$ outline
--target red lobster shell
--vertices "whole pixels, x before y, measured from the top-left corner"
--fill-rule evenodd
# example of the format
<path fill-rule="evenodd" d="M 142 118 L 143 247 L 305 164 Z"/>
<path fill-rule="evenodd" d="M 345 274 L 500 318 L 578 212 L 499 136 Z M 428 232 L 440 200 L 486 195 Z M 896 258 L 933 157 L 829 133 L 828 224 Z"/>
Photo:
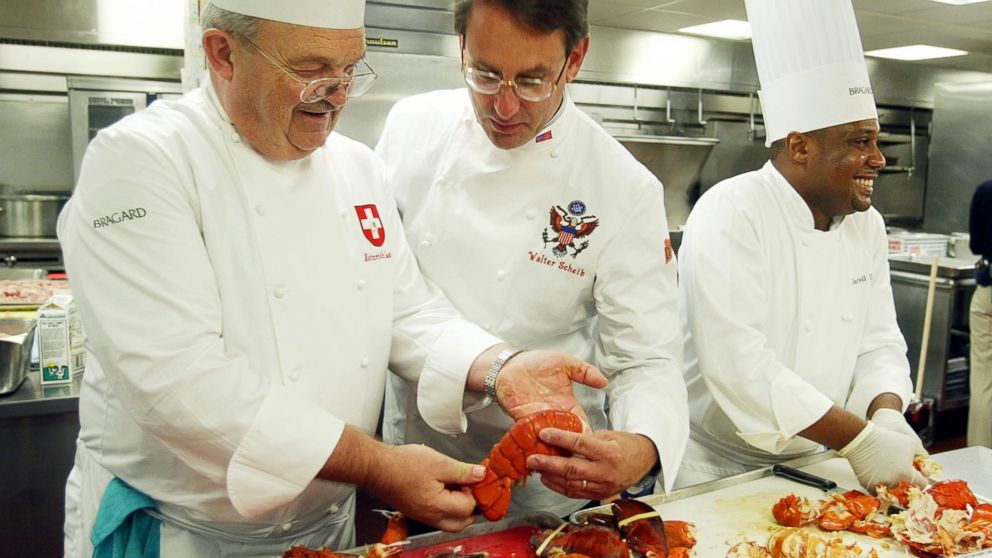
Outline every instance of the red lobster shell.
<path fill-rule="evenodd" d="M 630 558 L 630 553 L 627 544 L 622 540 L 619 532 L 610 526 L 588 525 L 568 525 L 561 532 L 555 533 L 550 530 L 542 531 L 535 534 L 531 544 L 538 549 L 543 549 L 539 556 L 550 558 L 556 558 L 573 554 L 585 555 L 597 558 Z M 551 541 L 544 542 L 550 537 Z"/>
<path fill-rule="evenodd" d="M 638 500 L 617 500 L 612 503 L 611 507 L 617 526 L 631 550 L 638 554 L 647 558 L 667 558 L 669 550 L 668 542 L 662 518 L 654 508 Z"/>
<path fill-rule="evenodd" d="M 488 520 L 495 521 L 505 516 L 510 504 L 512 486 L 524 482 L 531 471 L 526 466 L 527 457 L 534 454 L 555 455 L 562 455 L 563 451 L 539 441 L 538 434 L 544 428 L 552 427 L 575 432 L 582 432 L 582 423 L 578 416 L 566 411 L 548 410 L 532 414 L 516 422 L 493 448 L 488 457 L 481 464 L 487 468 L 485 479 L 472 486 L 473 494 L 482 513 Z"/>

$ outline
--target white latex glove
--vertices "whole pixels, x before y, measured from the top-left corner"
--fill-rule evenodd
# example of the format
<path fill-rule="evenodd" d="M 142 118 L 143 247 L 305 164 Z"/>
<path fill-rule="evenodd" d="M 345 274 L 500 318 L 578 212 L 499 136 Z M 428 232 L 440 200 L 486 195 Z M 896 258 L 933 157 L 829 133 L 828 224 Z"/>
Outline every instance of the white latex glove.
<path fill-rule="evenodd" d="M 894 432 L 899 433 L 916 440 L 917 444 L 915 451 L 915 455 L 921 455 L 928 456 L 929 454 L 922 444 L 918 436 L 914 430 L 905 419 L 904 415 L 896 410 L 888 408 L 880 408 L 871 417 L 871 422 L 878 426 Z"/>
<path fill-rule="evenodd" d="M 926 478 L 913 468 L 913 459 L 922 445 L 915 433 L 910 436 L 876 425 L 873 417 L 862 431 L 846 446 L 838 452 L 842 457 L 847 458 L 861 485 L 875 495 L 877 484 L 896 485 L 902 479 L 922 488 L 928 484 Z"/>

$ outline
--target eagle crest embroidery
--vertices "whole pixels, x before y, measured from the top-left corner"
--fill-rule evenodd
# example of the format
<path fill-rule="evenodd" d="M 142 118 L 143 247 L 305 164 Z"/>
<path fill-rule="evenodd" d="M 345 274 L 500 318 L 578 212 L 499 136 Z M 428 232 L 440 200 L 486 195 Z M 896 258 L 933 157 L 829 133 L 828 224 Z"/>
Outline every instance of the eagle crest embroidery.
<path fill-rule="evenodd" d="M 542 237 L 546 248 L 549 243 L 555 244 L 552 253 L 559 258 L 570 255 L 574 258 L 589 246 L 589 242 L 586 238 L 599 226 L 599 219 L 594 216 L 584 216 L 587 207 L 580 201 L 572 201 L 568 207 L 568 211 L 559 206 L 552 206 L 549 213 L 550 219 L 550 226 L 544 229 Z"/>

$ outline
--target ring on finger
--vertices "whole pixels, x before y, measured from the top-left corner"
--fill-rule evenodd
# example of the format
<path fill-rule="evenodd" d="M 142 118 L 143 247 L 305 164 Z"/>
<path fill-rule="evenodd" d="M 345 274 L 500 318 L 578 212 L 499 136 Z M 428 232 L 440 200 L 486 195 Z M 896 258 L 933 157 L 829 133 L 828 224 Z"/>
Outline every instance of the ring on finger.
<path fill-rule="evenodd" d="M 588 484 L 586 479 L 583 479 L 581 483 L 581 487 L 584 491 L 587 487 L 587 483 Z"/>

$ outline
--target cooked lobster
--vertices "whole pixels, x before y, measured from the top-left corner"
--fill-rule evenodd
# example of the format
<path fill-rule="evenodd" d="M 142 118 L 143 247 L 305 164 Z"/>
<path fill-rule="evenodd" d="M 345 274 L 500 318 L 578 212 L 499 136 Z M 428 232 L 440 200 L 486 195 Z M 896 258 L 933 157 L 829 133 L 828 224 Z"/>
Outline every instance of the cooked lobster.
<path fill-rule="evenodd" d="M 511 499 L 511 490 L 514 485 L 524 482 L 531 471 L 526 465 L 527 457 L 534 454 L 555 455 L 564 454 L 559 448 L 541 442 L 538 435 L 541 430 L 551 427 L 576 432 L 582 432 L 582 423 L 578 416 L 566 411 L 548 410 L 534 413 L 516 422 L 493 448 L 487 458 L 481 462 L 486 468 L 486 475 L 482 481 L 471 487 L 478 506 L 484 516 L 491 521 L 499 520 L 507 513 Z"/>
<path fill-rule="evenodd" d="M 404 516 L 399 512 L 382 512 L 389 518 L 386 529 L 380 541 L 370 548 L 364 558 L 384 558 L 397 555 L 401 552 L 406 541 L 408 532 Z M 283 553 L 282 558 L 344 558 L 339 554 L 335 553 L 326 547 L 318 550 L 310 549 L 303 545 L 297 545 Z"/>
<path fill-rule="evenodd" d="M 388 518 L 386 529 L 379 542 L 372 546 L 366 556 L 366 558 L 384 558 L 401 553 L 408 537 L 408 529 L 406 524 L 404 515 L 400 512 L 396 511 L 390 512 L 382 511 Z"/>
<path fill-rule="evenodd" d="M 611 508 L 617 526 L 631 550 L 647 558 L 667 558 L 669 546 L 664 525 L 659 513 L 652 507 L 638 500 L 626 499 L 628 500 L 617 500 L 612 503 Z"/>
<path fill-rule="evenodd" d="M 559 530 L 554 531 L 548 530 L 536 533 L 532 539 L 532 545 L 536 548 L 538 557 L 554 557 L 572 554 L 579 554 L 599 558 L 630 558 L 630 552 L 628 546 L 622 539 L 619 531 L 613 528 L 604 526 L 588 525 L 569 525 Z"/>

